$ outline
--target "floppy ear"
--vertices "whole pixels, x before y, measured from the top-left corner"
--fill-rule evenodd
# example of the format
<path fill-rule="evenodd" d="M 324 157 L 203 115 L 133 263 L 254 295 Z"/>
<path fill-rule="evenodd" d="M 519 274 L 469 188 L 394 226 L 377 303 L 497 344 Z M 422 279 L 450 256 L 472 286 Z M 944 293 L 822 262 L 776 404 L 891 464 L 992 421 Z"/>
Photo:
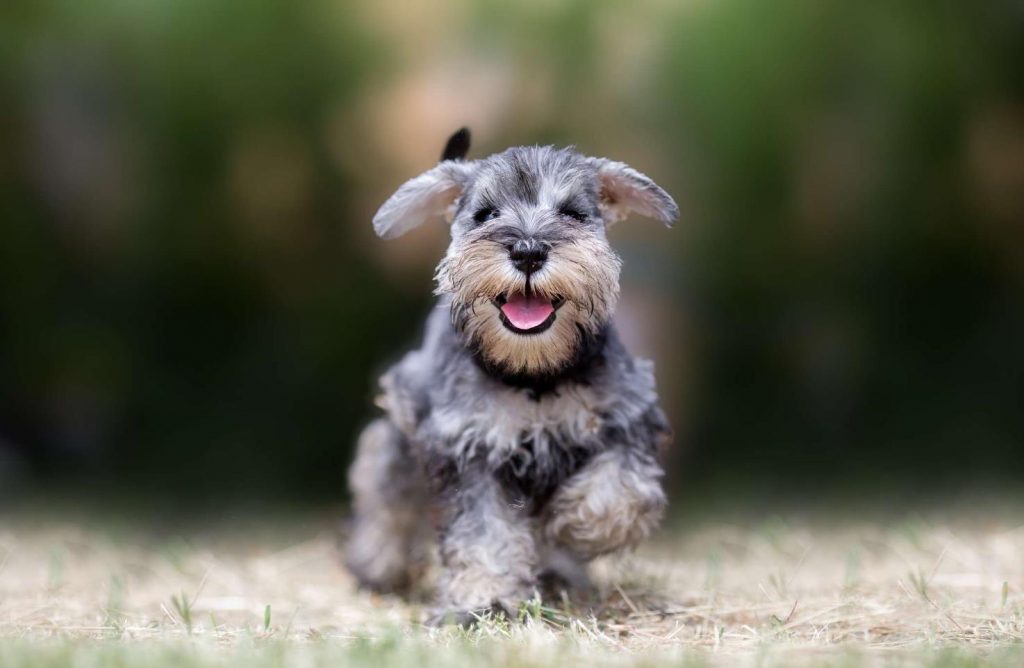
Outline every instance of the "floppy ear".
<path fill-rule="evenodd" d="M 471 176 L 472 168 L 470 164 L 460 161 L 446 160 L 424 173 L 406 182 L 382 205 L 373 218 L 373 225 L 376 232 L 380 237 L 388 239 L 397 237 L 420 225 L 430 218 L 443 215 L 463 191 Z"/>
<path fill-rule="evenodd" d="M 679 210 L 673 198 L 647 176 L 623 163 L 604 159 L 595 159 L 600 186 L 601 210 L 607 225 L 626 218 L 631 212 L 663 221 L 668 227 L 678 218 Z"/>

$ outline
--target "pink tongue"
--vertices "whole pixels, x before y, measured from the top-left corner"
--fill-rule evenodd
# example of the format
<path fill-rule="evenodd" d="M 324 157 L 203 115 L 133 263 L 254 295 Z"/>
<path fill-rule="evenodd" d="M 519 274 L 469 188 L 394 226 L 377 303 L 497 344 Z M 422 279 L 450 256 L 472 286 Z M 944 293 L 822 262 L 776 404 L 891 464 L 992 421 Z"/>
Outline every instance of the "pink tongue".
<path fill-rule="evenodd" d="M 501 310 L 512 325 L 518 329 L 525 330 L 531 329 L 543 323 L 551 314 L 554 310 L 550 300 L 534 296 L 528 297 L 522 294 L 509 297 L 507 302 L 501 306 Z"/>

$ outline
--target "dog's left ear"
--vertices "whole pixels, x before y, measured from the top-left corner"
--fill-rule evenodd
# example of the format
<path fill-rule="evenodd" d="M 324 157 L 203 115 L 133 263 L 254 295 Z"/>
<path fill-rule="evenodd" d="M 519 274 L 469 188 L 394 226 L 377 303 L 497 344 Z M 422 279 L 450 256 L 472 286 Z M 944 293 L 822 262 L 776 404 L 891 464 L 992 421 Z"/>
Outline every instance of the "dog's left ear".
<path fill-rule="evenodd" d="M 605 222 L 609 225 L 625 218 L 632 212 L 651 218 L 661 220 L 669 226 L 678 219 L 679 209 L 672 197 L 647 176 L 624 163 L 603 159 L 595 159 L 600 186 L 600 206 Z"/>
<path fill-rule="evenodd" d="M 473 168 L 472 164 L 458 160 L 444 160 L 432 169 L 406 182 L 382 205 L 373 218 L 373 225 L 376 232 L 380 237 L 388 239 L 397 237 L 422 224 L 430 218 L 442 216 L 449 208 L 463 191 L 472 177 Z"/>

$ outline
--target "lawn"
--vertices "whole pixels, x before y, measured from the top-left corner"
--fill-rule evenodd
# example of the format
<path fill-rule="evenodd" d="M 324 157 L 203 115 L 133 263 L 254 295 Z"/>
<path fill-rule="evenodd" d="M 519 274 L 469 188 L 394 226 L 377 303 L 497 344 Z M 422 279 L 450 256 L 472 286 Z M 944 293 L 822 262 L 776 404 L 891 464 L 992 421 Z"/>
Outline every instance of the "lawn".
<path fill-rule="evenodd" d="M 158 528 L 107 521 L 52 522 L 29 516 L 8 518 L 0 523 L 0 666 L 113 666 L 544 665 L 938 665 L 1024 665 L 1024 514 L 1003 513 L 985 521 L 977 509 L 942 515 L 909 515 L 898 520 L 866 522 L 776 517 L 747 522 L 708 518 L 675 523 L 637 554 L 594 564 L 599 594 L 593 601 L 536 601 L 521 610 L 521 621 L 485 620 L 474 630 L 423 628 L 423 604 L 359 592 L 339 563 L 338 533 L 332 520 L 316 517 L 215 522 L 204 528 Z"/>

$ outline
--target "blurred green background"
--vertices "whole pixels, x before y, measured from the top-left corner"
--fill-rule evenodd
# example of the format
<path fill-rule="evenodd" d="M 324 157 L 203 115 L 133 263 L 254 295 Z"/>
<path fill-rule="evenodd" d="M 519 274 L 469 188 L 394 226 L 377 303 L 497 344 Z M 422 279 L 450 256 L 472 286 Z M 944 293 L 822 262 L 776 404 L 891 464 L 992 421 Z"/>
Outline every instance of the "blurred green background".
<path fill-rule="evenodd" d="M 377 206 L 403 181 L 432 166 L 448 134 L 464 123 L 475 131 L 474 157 L 515 144 L 556 143 L 629 162 L 656 180 L 678 199 L 684 214 L 672 231 L 639 218 L 615 226 L 610 236 L 625 260 L 620 326 L 634 350 L 656 360 L 659 382 L 677 433 L 670 459 L 670 482 L 684 496 L 777 489 L 810 497 L 838 487 L 928 491 L 1023 480 L 1024 451 L 1024 5 L 1016 1 L 863 3 L 732 0 L 632 3 L 578 1 L 470 2 L 191 0 L 13 1 L 0 8 L 0 484 L 3 494 L 129 495 L 142 503 L 268 500 L 341 503 L 354 434 L 371 415 L 375 375 L 416 340 L 447 234 L 441 222 L 391 243 L 374 238 L 369 222 Z"/>

